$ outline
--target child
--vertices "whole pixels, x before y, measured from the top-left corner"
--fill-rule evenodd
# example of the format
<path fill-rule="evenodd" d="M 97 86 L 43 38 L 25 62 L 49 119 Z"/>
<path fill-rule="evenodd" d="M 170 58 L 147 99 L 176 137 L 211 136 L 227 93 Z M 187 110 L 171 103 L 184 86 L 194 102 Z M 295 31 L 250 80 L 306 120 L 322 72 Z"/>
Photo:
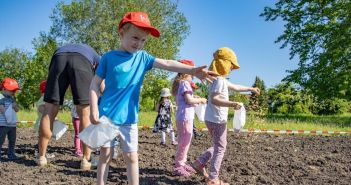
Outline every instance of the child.
<path fill-rule="evenodd" d="M 160 131 L 161 133 L 161 145 L 166 145 L 166 132 L 170 132 L 171 135 L 172 145 L 177 145 L 177 142 L 175 141 L 175 137 L 171 116 L 172 111 L 173 113 L 173 105 L 169 98 L 171 95 L 170 90 L 167 88 L 163 88 L 161 91 L 161 98 L 159 102 L 158 102 L 156 106 L 156 110 L 158 113 L 155 123 L 154 128 L 154 132 L 156 132 Z"/>
<path fill-rule="evenodd" d="M 142 49 L 150 33 L 153 37 L 159 37 L 160 33 L 156 28 L 152 27 L 147 14 L 143 12 L 128 12 L 122 19 L 119 24 L 119 33 L 121 42 L 119 49 L 108 52 L 103 56 L 90 86 L 91 123 L 95 124 L 99 124 L 99 117 L 104 115 L 110 119 L 114 125 L 118 127 L 120 132 L 119 138 L 122 148 L 125 161 L 127 165 L 127 172 L 128 184 L 133 185 L 139 184 L 138 149 L 138 129 L 137 124 L 138 120 L 139 96 L 142 83 L 145 73 L 153 67 L 164 69 L 171 71 L 192 74 L 199 78 L 203 79 L 210 78 L 210 75 L 215 75 L 215 73 L 205 70 L 205 66 L 196 68 L 184 65 L 174 60 L 167 60 L 154 57 Z M 111 152 L 110 148 L 113 147 L 114 140 L 110 143 L 101 148 L 97 176 L 98 184 L 105 184 L 107 179 L 108 167 L 111 157 Z M 98 102 L 99 86 L 103 79 L 105 80 L 105 88 L 98 107 Z"/>
<path fill-rule="evenodd" d="M 19 110 L 15 100 L 15 95 L 16 91 L 20 89 L 18 84 L 16 80 L 11 78 L 5 78 L 2 82 L 1 86 L 2 88 L 2 92 L 0 95 L 0 152 L 1 154 L 3 144 L 7 134 L 8 140 L 8 150 L 7 152 L 8 160 L 17 160 L 18 158 L 15 153 L 16 133 L 16 119 L 12 119 L 16 116 L 16 114 Z M 6 116 L 8 111 L 13 111 L 9 114 L 11 115 L 10 117 Z M 9 109 L 14 109 L 12 110 Z"/>
<path fill-rule="evenodd" d="M 75 154 L 77 157 L 81 157 L 83 156 L 82 149 L 82 144 L 79 138 L 79 131 L 80 120 L 76 110 L 76 106 L 73 104 L 73 100 L 69 102 L 69 107 L 71 108 L 71 112 L 72 122 L 74 129 L 74 138 Z"/>
<path fill-rule="evenodd" d="M 176 123 L 177 131 L 178 145 L 175 157 L 175 164 L 174 171 L 175 175 L 182 176 L 189 176 L 190 174 L 195 172 L 193 168 L 186 164 L 187 158 L 187 154 L 190 146 L 193 130 L 193 123 L 195 112 L 194 108 L 195 104 L 204 103 L 208 102 L 205 98 L 195 97 L 193 95 L 193 90 L 191 85 L 192 79 L 192 75 L 179 73 L 174 80 L 172 89 L 172 93 L 176 98 L 176 102 L 178 107 L 176 114 Z M 193 62 L 189 60 L 181 60 L 180 62 L 187 65 L 194 66 Z"/>
<path fill-rule="evenodd" d="M 39 91 L 40 91 L 42 95 L 39 99 L 35 104 L 37 108 L 37 118 L 35 123 L 34 126 L 35 131 L 37 132 L 39 131 L 40 121 L 42 117 L 42 115 L 44 112 L 45 107 L 45 103 L 43 99 L 44 97 L 45 90 L 47 81 L 46 80 L 42 80 L 40 83 L 39 87 Z"/>
<path fill-rule="evenodd" d="M 214 54 L 214 58 L 210 67 L 210 70 L 212 70 L 220 75 L 213 82 L 209 87 L 208 106 L 207 104 L 205 115 L 205 122 L 212 140 L 213 146 L 209 148 L 199 156 L 192 166 L 198 173 L 206 177 L 208 176 L 209 180 L 207 184 L 211 185 L 228 184 L 218 179 L 221 163 L 226 149 L 227 141 L 227 125 L 228 107 L 233 107 L 235 110 L 240 108 L 238 102 L 229 101 L 228 89 L 241 92 L 246 91 L 250 91 L 259 95 L 260 91 L 258 88 L 247 87 L 230 83 L 225 77 L 234 69 L 238 69 L 239 65 L 235 53 L 230 48 L 224 47 L 217 50 Z M 210 160 L 209 177 L 207 174 L 205 168 L 205 164 Z"/>

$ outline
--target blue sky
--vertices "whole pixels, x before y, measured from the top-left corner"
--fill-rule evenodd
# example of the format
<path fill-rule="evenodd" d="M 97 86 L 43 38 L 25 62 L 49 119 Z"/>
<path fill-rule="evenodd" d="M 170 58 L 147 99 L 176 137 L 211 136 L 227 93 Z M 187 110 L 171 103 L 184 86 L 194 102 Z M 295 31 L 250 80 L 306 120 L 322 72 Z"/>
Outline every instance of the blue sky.
<path fill-rule="evenodd" d="M 280 45 L 273 43 L 276 39 L 283 31 L 284 27 L 283 22 L 279 21 L 271 22 L 265 22 L 263 17 L 259 17 L 265 6 L 273 6 L 275 1 L 265 0 L 210 0 L 206 1 L 202 0 L 179 0 L 179 5 L 178 10 L 185 15 L 191 27 L 190 34 L 184 42 L 180 49 L 179 58 L 190 59 L 195 61 L 196 65 L 210 65 L 213 52 L 217 49 L 224 46 L 232 48 L 236 52 L 241 68 L 232 72 L 229 77 L 231 82 L 244 85 L 251 86 L 254 81 L 256 75 L 263 79 L 267 87 L 272 87 L 278 84 L 287 75 L 286 70 L 291 70 L 297 68 L 297 59 L 289 60 L 289 48 L 279 49 Z M 0 8 L 0 24 L 2 28 L 0 30 L 0 52 L 7 47 L 14 47 L 24 49 L 31 52 L 32 48 L 31 42 L 33 38 L 38 37 L 40 31 L 48 31 L 51 24 L 49 17 L 57 1 L 55 0 L 2 0 Z"/>

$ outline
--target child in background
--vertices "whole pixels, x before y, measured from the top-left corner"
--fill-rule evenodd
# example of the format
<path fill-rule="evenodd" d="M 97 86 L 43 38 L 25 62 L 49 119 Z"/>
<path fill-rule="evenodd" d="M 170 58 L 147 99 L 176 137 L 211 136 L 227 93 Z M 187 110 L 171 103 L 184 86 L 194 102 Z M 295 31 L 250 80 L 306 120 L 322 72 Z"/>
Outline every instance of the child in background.
<path fill-rule="evenodd" d="M 35 123 L 34 126 L 35 131 L 38 132 L 39 130 L 40 122 L 42 115 L 44 112 L 45 107 L 45 103 L 43 99 L 44 97 L 45 90 L 47 81 L 46 80 L 42 80 L 40 83 L 39 87 L 39 91 L 40 91 L 42 95 L 39 99 L 35 104 L 35 105 L 37 108 L 37 118 Z"/>
<path fill-rule="evenodd" d="M 2 92 L 0 95 L 0 155 L 2 151 L 2 146 L 4 143 L 6 136 L 8 137 L 8 150 L 7 152 L 8 160 L 17 160 L 18 158 L 15 153 L 16 133 L 16 120 L 14 119 L 10 120 L 6 115 L 8 111 L 12 111 L 11 116 L 12 114 L 11 119 L 19 110 L 19 109 L 16 103 L 15 96 L 16 91 L 20 89 L 18 84 L 16 80 L 11 78 L 5 78 L 2 82 L 1 86 Z M 9 110 L 12 109 L 14 110 Z M 1 159 L 1 154 L 0 157 Z"/>
<path fill-rule="evenodd" d="M 192 75 L 179 73 L 174 80 L 172 88 L 172 93 L 176 98 L 177 107 L 176 118 L 177 135 L 178 141 L 178 146 L 176 151 L 174 173 L 179 176 L 188 176 L 195 172 L 193 168 L 186 164 L 187 159 L 187 155 L 191 142 L 193 131 L 193 122 L 195 113 L 194 106 L 196 104 L 205 103 L 208 101 L 204 98 L 195 98 L 193 95 L 193 90 L 191 85 L 192 79 Z M 189 60 L 182 60 L 179 62 L 190 66 L 194 66 L 193 62 Z"/>
<path fill-rule="evenodd" d="M 220 185 L 218 184 L 229 185 L 219 179 L 219 173 L 223 157 L 226 150 L 227 140 L 227 126 L 228 108 L 232 107 L 237 110 L 241 106 L 236 102 L 230 101 L 229 98 L 228 89 L 241 92 L 248 91 L 259 94 L 260 90 L 257 88 L 243 86 L 230 83 L 225 77 L 234 69 L 240 68 L 235 54 L 230 48 L 224 47 L 219 49 L 213 54 L 214 58 L 209 69 L 220 74 L 209 87 L 208 103 L 206 108 L 205 117 L 205 122 L 212 140 L 213 146 L 202 153 L 192 165 L 193 168 L 200 174 L 209 178 L 208 185 Z M 206 173 L 205 164 L 210 161 L 209 175 Z"/>
<path fill-rule="evenodd" d="M 139 185 L 138 144 L 138 126 L 137 128 L 139 105 L 139 97 L 142 83 L 145 73 L 153 67 L 176 72 L 191 74 L 203 80 L 208 78 L 212 75 L 216 75 L 215 73 L 207 71 L 204 66 L 196 68 L 182 64 L 174 60 L 167 60 L 154 57 L 142 49 L 150 33 L 153 37 L 160 37 L 160 32 L 152 26 L 146 13 L 142 12 L 128 12 L 120 21 L 118 29 L 121 43 L 119 49 L 108 52 L 103 56 L 90 86 L 90 106 L 91 110 L 90 119 L 92 124 L 99 124 L 99 120 L 100 116 L 107 116 L 119 130 L 120 133 L 119 138 L 123 152 L 124 160 L 127 166 L 127 176 L 129 185 Z M 100 148 L 100 155 L 97 173 L 97 184 L 106 184 L 112 148 L 115 142 L 111 142 Z M 105 89 L 98 105 L 98 99 L 100 83 L 105 79 Z"/>
<path fill-rule="evenodd" d="M 84 156 L 83 155 L 82 150 L 82 144 L 79 137 L 79 132 L 80 132 L 79 128 L 80 124 L 80 120 L 76 110 L 76 106 L 73 104 L 73 100 L 72 99 L 69 103 L 69 108 L 70 106 L 71 112 L 72 122 L 74 130 L 74 140 L 75 152 L 75 156 L 80 157 Z"/>
<path fill-rule="evenodd" d="M 172 119 L 171 118 L 171 114 L 173 111 L 173 105 L 169 98 L 171 95 L 170 90 L 167 88 L 163 88 L 161 91 L 160 99 L 156 106 L 156 110 L 158 113 L 155 123 L 153 132 L 161 132 L 161 145 L 166 145 L 166 133 L 170 132 L 172 143 L 172 145 L 177 145 L 177 143 L 175 139 L 175 135 L 173 127 Z"/>

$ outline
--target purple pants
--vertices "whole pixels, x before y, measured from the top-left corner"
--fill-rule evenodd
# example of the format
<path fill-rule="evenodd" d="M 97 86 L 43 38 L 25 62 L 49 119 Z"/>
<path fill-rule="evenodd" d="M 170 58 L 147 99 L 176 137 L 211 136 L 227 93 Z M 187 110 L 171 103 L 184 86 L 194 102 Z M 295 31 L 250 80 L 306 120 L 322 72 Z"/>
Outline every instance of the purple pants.
<path fill-rule="evenodd" d="M 218 178 L 221 165 L 226 149 L 227 143 L 227 124 L 219 124 L 206 121 L 205 122 L 209 133 L 212 139 L 212 144 L 213 146 L 209 148 L 200 155 L 197 160 L 203 165 L 206 165 L 207 162 L 210 161 L 209 175 L 209 179 L 212 180 Z"/>
<path fill-rule="evenodd" d="M 187 153 L 188 153 L 191 142 L 193 130 L 193 120 L 189 121 L 176 121 L 177 133 L 177 138 L 178 142 L 177 149 L 175 157 L 175 168 L 177 168 L 181 166 L 184 166 L 187 160 Z"/>

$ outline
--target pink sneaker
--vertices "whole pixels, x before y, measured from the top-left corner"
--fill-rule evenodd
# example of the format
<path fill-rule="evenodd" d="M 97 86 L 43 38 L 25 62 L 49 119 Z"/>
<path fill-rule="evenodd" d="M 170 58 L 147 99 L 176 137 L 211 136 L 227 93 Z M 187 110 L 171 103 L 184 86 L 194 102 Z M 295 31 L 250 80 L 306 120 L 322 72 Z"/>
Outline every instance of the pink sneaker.
<path fill-rule="evenodd" d="M 83 155 L 84 154 L 80 151 L 75 151 L 75 156 L 78 157 L 82 157 Z"/>
<path fill-rule="evenodd" d="M 186 171 L 192 174 L 197 172 L 195 170 L 193 167 L 192 167 L 186 164 L 183 166 Z"/>
<path fill-rule="evenodd" d="M 172 145 L 178 145 L 178 142 L 176 141 L 172 141 Z"/>
<path fill-rule="evenodd" d="M 184 167 L 185 166 L 181 166 L 174 169 L 174 174 L 177 176 L 187 177 L 191 175 L 192 174 L 188 172 Z"/>

